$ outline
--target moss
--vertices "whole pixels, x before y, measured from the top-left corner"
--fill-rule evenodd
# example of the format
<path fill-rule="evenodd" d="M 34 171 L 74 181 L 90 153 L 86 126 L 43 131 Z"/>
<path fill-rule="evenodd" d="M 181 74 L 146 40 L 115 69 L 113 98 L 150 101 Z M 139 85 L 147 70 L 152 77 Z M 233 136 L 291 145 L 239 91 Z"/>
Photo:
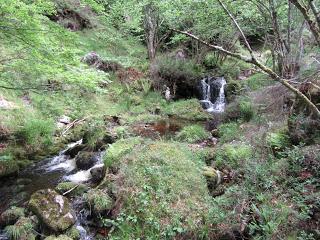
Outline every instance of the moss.
<path fill-rule="evenodd" d="M 34 228 L 37 223 L 30 218 L 22 217 L 20 217 L 18 221 L 13 225 L 7 226 L 5 229 L 5 231 L 8 236 L 10 240 L 18 240 L 22 239 L 35 240 L 36 238 L 36 236 L 32 233 L 32 229 Z"/>
<path fill-rule="evenodd" d="M 196 155 L 184 144 L 176 142 L 149 141 L 142 145 L 136 146 L 134 151 L 122 157 L 120 163 L 120 172 L 123 177 L 121 184 L 116 186 L 122 190 L 124 195 L 122 212 L 116 222 L 119 231 L 112 233 L 112 237 L 116 236 L 120 239 L 133 239 L 143 236 L 151 236 L 157 239 L 167 238 L 170 239 L 179 234 L 179 231 L 194 232 L 201 231 L 205 226 L 206 210 L 208 206 L 209 195 L 205 178 L 202 174 L 202 168 L 204 164 L 202 160 L 203 155 L 201 153 L 201 158 Z"/>
<path fill-rule="evenodd" d="M 0 156 L 0 178 L 15 174 L 19 171 L 19 167 L 17 163 L 17 162 L 10 158 L 6 158 L 5 156 Z"/>
<path fill-rule="evenodd" d="M 206 131 L 203 126 L 199 125 L 191 125 L 185 127 L 180 131 L 176 137 L 177 140 L 183 141 L 191 143 L 202 141 L 209 138 L 210 136 L 209 132 Z"/>
<path fill-rule="evenodd" d="M 24 208 L 16 207 L 12 207 L 10 208 L 1 214 L 0 221 L 2 223 L 6 225 L 10 225 L 15 223 L 19 218 L 25 216 L 24 210 L 25 210 Z"/>
<path fill-rule="evenodd" d="M 74 226 L 70 228 L 66 231 L 65 235 L 66 233 L 66 237 L 67 236 L 74 240 L 79 240 L 81 236 L 80 233 L 80 231 Z"/>

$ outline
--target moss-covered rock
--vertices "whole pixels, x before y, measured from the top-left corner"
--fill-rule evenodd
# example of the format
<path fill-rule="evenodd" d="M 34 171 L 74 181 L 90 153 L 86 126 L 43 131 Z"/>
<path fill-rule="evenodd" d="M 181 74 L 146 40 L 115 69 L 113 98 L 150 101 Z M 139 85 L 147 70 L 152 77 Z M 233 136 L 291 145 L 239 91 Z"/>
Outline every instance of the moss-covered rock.
<path fill-rule="evenodd" d="M 49 228 L 56 232 L 60 232 L 66 230 L 75 223 L 75 217 L 72 211 L 71 206 L 67 198 L 64 197 L 51 189 L 44 190 L 40 190 L 34 193 L 31 197 L 29 203 L 29 207 L 32 212 L 37 215 L 42 222 Z"/>
<path fill-rule="evenodd" d="M 12 225 L 13 224 L 21 217 L 25 216 L 24 208 L 15 207 L 11 207 L 2 213 L 0 217 L 0 226 Z"/>
<path fill-rule="evenodd" d="M 80 184 L 72 182 L 62 182 L 58 184 L 55 189 L 58 193 L 62 194 L 72 189 L 74 189 L 67 195 L 70 196 L 80 196 L 82 195 L 89 190 L 89 187 L 84 184 Z"/>
<path fill-rule="evenodd" d="M 5 177 L 16 174 L 19 171 L 19 167 L 17 163 L 13 160 L 9 159 L 4 159 L 3 161 L 0 157 L 0 178 Z"/>

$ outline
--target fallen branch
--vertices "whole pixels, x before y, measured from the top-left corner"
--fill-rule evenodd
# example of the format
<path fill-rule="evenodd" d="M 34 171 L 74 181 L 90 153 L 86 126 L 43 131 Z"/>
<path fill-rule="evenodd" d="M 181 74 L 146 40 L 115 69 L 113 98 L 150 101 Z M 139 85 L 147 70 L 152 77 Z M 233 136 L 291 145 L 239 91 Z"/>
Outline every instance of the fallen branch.
<path fill-rule="evenodd" d="M 76 188 L 80 186 L 78 185 L 76 185 L 76 186 L 67 191 L 62 194 L 64 196 L 76 189 Z"/>
<path fill-rule="evenodd" d="M 86 120 L 87 118 L 88 117 L 81 119 L 79 119 L 81 120 L 77 119 L 67 125 L 66 129 L 61 133 L 61 136 L 64 136 L 66 133 L 67 132 L 73 127 L 78 124 Z"/>

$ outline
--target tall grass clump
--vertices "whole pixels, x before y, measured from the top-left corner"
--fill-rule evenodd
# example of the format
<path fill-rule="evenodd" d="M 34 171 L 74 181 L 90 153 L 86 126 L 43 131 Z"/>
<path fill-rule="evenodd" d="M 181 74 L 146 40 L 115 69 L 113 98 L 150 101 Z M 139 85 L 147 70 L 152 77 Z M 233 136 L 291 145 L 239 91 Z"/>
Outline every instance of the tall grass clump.
<path fill-rule="evenodd" d="M 192 125 L 184 127 L 181 131 L 180 131 L 176 137 L 177 140 L 184 141 L 189 143 L 193 143 L 197 142 L 202 141 L 210 137 L 210 133 L 205 130 L 203 126 L 199 125 Z"/>
<path fill-rule="evenodd" d="M 32 118 L 30 119 L 26 119 L 24 124 L 21 128 L 17 130 L 16 134 L 16 138 L 21 142 L 24 144 L 31 150 L 37 151 L 44 147 L 49 147 L 53 142 L 53 136 L 55 127 L 54 126 L 54 122 L 51 120 L 47 120 Z"/>

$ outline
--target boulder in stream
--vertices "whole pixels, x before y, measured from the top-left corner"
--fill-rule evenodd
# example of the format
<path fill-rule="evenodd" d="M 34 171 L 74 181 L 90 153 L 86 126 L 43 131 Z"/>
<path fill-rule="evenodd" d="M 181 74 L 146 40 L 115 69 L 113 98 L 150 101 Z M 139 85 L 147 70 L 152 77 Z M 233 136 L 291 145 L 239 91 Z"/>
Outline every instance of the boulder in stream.
<path fill-rule="evenodd" d="M 70 156 L 70 158 L 72 158 L 76 157 L 77 154 L 85 148 L 85 145 L 83 144 L 76 144 L 76 145 L 67 149 L 64 153 L 66 155 Z"/>
<path fill-rule="evenodd" d="M 99 183 L 104 178 L 106 171 L 104 164 L 100 164 L 102 165 L 99 165 L 95 167 L 90 170 L 90 173 L 92 177 L 92 181 L 95 183 Z"/>
<path fill-rule="evenodd" d="M 83 170 L 87 170 L 91 168 L 95 163 L 97 161 L 96 154 L 94 152 L 90 152 L 82 151 L 77 154 L 76 159 L 75 158 L 77 168 Z"/>
<path fill-rule="evenodd" d="M 67 229 L 75 223 L 76 219 L 73 212 L 71 208 L 71 204 L 69 203 L 68 199 L 51 189 L 44 190 L 40 190 L 34 193 L 31 197 L 29 204 L 30 210 L 39 217 L 40 220 L 49 228 L 56 232 L 61 232 Z"/>

